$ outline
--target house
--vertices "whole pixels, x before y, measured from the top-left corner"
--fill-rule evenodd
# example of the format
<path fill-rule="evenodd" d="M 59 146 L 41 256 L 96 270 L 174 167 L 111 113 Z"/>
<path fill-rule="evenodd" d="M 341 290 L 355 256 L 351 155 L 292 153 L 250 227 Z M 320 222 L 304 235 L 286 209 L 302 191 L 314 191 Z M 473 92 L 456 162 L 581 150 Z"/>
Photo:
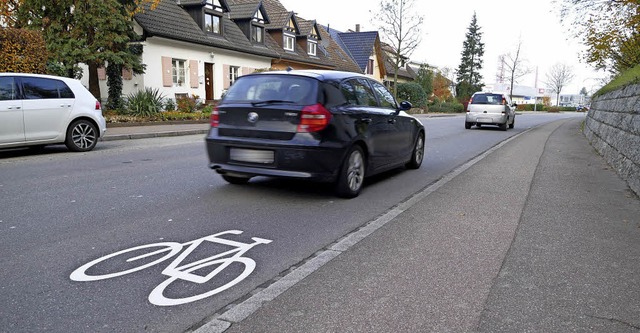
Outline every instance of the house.
<path fill-rule="evenodd" d="M 145 74 L 135 76 L 123 70 L 123 95 L 145 88 L 158 89 L 165 98 L 173 99 L 195 95 L 209 102 L 220 98 L 239 76 L 249 74 L 257 70 L 284 69 L 288 67 L 299 69 L 332 69 L 359 71 L 357 66 L 330 37 L 328 33 L 322 29 L 312 20 L 304 20 L 282 6 L 278 0 L 161 0 L 155 9 L 146 8 L 143 12 L 135 15 L 133 21 L 134 30 L 141 38 L 136 43 L 142 46 L 142 61 L 146 66 Z M 108 98 L 105 70 L 99 69 L 102 99 Z"/>
<path fill-rule="evenodd" d="M 393 84 L 396 77 L 395 61 L 396 57 L 393 47 L 383 42 L 382 47 L 385 57 L 385 65 L 387 74 L 384 78 L 384 83 L 387 87 L 391 88 Z M 408 58 L 400 55 L 400 59 L 399 66 L 397 72 L 397 83 L 405 83 L 414 81 L 418 73 L 411 67 L 410 62 Z"/>
<path fill-rule="evenodd" d="M 354 31 L 350 30 L 346 32 L 342 32 L 328 27 L 322 27 L 329 33 L 331 37 L 357 65 L 360 72 L 377 80 L 382 83 L 384 78 L 387 75 L 386 66 L 384 65 L 385 59 L 378 31 L 371 31 L 361 32 L 359 23 Z"/>

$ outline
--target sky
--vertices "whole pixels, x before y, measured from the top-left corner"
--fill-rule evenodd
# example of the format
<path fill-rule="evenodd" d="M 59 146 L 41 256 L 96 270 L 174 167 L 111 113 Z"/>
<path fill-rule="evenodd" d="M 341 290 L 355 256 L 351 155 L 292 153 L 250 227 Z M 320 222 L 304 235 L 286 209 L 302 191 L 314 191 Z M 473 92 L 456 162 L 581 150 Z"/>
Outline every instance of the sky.
<path fill-rule="evenodd" d="M 591 93 L 595 92 L 601 85 L 599 78 L 607 76 L 602 72 L 597 72 L 580 60 L 580 52 L 584 49 L 579 40 L 573 37 L 566 25 L 561 24 L 556 0 L 414 0 L 414 7 L 418 14 L 423 16 L 424 22 L 420 33 L 422 41 L 420 45 L 410 56 L 411 60 L 428 63 L 439 68 L 447 67 L 454 70 L 459 67 L 463 43 L 475 11 L 485 47 L 482 76 L 486 84 L 495 83 L 500 54 L 515 53 L 519 40 L 522 40 L 521 54 L 532 73 L 519 80 L 518 84 L 544 88 L 547 74 L 552 66 L 557 63 L 562 63 L 572 66 L 575 77 L 561 93 L 566 94 L 578 94 L 583 86 Z M 301 17 L 338 30 L 345 31 L 349 29 L 355 30 L 355 25 L 360 23 L 361 31 L 378 31 L 378 24 L 371 19 L 379 12 L 380 0 L 326 0 L 320 1 L 298 0 L 279 0 L 287 9 L 295 12 Z M 538 74 L 536 83 L 536 68 Z"/>

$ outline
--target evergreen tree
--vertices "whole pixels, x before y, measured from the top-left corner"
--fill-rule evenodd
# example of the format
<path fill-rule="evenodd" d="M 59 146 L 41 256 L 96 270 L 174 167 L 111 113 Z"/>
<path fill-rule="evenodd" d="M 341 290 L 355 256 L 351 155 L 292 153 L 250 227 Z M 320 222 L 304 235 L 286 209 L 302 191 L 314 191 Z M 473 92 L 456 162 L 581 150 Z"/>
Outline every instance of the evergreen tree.
<path fill-rule="evenodd" d="M 457 79 L 458 83 L 456 87 L 456 94 L 459 100 L 466 101 L 475 92 L 481 90 L 483 85 L 481 71 L 483 63 L 482 58 L 484 54 L 484 44 L 481 40 L 482 34 L 481 29 L 477 23 L 477 19 L 475 11 L 466 34 L 466 39 L 463 43 L 463 49 L 461 55 L 461 62 L 457 71 Z"/>

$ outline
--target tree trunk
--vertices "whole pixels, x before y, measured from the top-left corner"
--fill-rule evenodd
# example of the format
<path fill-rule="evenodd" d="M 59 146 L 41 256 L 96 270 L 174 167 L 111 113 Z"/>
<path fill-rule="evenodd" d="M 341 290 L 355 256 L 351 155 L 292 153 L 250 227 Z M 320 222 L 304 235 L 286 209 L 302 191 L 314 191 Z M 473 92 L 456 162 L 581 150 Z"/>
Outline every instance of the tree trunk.
<path fill-rule="evenodd" d="M 94 63 L 95 62 L 90 62 L 88 65 L 89 83 L 89 90 L 95 98 L 101 101 L 101 97 L 99 81 L 98 76 L 98 64 Z"/>

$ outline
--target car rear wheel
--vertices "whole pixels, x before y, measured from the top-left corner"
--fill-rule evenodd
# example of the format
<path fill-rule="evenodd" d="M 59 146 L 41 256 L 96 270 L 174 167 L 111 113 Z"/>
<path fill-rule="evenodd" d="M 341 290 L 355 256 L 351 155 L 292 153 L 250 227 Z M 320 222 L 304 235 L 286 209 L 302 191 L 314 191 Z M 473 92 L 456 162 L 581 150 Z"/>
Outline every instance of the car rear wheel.
<path fill-rule="evenodd" d="M 67 130 L 65 144 L 69 150 L 77 152 L 84 152 L 92 150 L 96 146 L 99 136 L 94 124 L 86 120 L 79 120 L 72 123 Z"/>
<path fill-rule="evenodd" d="M 508 122 L 507 120 L 504 124 L 500 124 L 499 127 L 501 130 L 506 131 L 507 131 L 508 127 Z"/>
<path fill-rule="evenodd" d="M 250 179 L 250 177 L 242 177 L 226 175 L 222 175 L 222 178 L 226 181 L 231 184 L 240 185 L 247 184 Z"/>
<path fill-rule="evenodd" d="M 513 129 L 515 124 L 515 117 L 512 122 L 509 126 L 510 129 Z"/>
<path fill-rule="evenodd" d="M 407 168 L 412 169 L 417 169 L 420 167 L 424 157 L 424 150 L 425 146 L 424 141 L 424 134 L 420 133 L 416 141 L 410 161 L 406 165 Z"/>
<path fill-rule="evenodd" d="M 365 169 L 365 163 L 363 151 L 359 146 L 353 146 L 349 151 L 343 163 L 336 185 L 336 191 L 339 196 L 347 198 L 352 198 L 358 196 L 364 183 Z"/>
<path fill-rule="evenodd" d="M 469 122 L 465 122 L 465 129 L 471 129 L 472 125 L 473 124 Z"/>

